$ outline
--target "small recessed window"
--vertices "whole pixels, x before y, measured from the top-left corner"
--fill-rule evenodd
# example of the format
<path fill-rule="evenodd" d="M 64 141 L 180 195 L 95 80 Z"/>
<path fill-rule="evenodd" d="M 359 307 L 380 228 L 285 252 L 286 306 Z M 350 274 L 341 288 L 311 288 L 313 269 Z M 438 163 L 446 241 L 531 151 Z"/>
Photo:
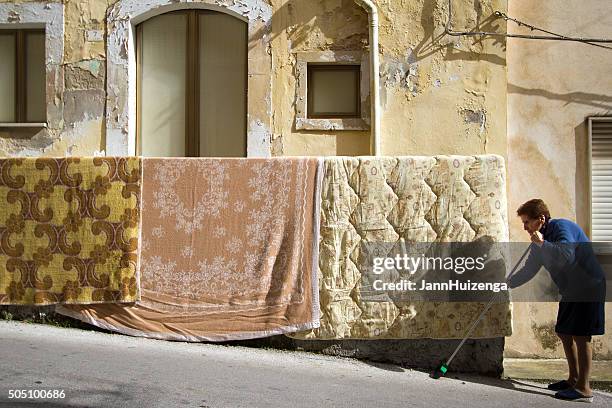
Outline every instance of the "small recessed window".
<path fill-rule="evenodd" d="M 332 65 L 308 64 L 307 93 L 307 118 L 358 118 L 361 116 L 360 107 L 361 103 L 360 98 L 360 65 Z"/>
<path fill-rule="evenodd" d="M 0 30 L 0 88 L 0 123 L 42 123 L 46 122 L 45 71 L 45 30 L 23 29 L 21 30 Z"/>

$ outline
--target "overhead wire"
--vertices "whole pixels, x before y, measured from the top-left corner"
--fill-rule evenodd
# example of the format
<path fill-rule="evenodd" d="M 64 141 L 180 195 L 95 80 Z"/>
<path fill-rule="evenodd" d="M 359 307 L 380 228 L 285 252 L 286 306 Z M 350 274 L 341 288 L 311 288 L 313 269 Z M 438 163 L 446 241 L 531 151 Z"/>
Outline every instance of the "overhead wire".
<path fill-rule="evenodd" d="M 578 42 L 607 49 L 612 49 L 611 46 L 601 45 L 607 43 L 612 43 L 612 39 L 604 38 L 596 38 L 574 37 L 564 35 L 552 32 L 526 23 L 514 18 L 510 17 L 505 13 L 496 10 L 493 15 L 506 21 L 511 21 L 515 23 L 519 26 L 523 26 L 528 28 L 532 31 L 537 31 L 545 33 L 550 35 L 540 35 L 518 34 L 480 31 L 454 31 L 451 29 L 452 7 L 452 0 L 448 0 L 448 18 L 445 27 L 445 33 L 452 36 L 485 36 L 504 37 L 528 39 L 541 40 L 568 41 Z"/>

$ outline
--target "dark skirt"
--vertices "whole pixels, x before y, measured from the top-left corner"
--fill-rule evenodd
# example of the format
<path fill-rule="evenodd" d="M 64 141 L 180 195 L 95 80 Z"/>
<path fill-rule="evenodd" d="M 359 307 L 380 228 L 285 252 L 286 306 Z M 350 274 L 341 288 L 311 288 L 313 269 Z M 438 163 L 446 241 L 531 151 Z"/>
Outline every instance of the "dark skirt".
<path fill-rule="evenodd" d="M 559 334 L 579 336 L 604 335 L 605 315 L 605 302 L 564 302 L 560 302 L 555 330 Z"/>

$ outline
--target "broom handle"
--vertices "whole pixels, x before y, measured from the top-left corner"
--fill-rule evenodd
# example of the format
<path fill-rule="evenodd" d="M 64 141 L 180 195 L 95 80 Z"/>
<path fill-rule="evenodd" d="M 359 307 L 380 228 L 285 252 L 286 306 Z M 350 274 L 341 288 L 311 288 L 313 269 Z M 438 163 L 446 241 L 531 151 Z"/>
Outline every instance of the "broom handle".
<path fill-rule="evenodd" d="M 501 292 L 496 292 L 491 298 L 480 315 L 472 324 L 469 328 L 466 334 L 446 362 L 447 367 L 449 365 L 460 349 L 469 337 L 480 321 L 481 321 Z M 516 271 L 518 267 L 531 248 L 532 244 L 530 244 L 514 267 L 513 269 L 506 279 L 506 284 Z"/>

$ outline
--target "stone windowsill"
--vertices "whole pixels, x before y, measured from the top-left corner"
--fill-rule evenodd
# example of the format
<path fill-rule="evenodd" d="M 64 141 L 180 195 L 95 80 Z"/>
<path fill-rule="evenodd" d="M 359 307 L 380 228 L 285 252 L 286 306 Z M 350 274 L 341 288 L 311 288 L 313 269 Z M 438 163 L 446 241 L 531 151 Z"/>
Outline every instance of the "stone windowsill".
<path fill-rule="evenodd" d="M 332 119 L 296 118 L 295 124 L 296 130 L 362 130 L 360 131 L 370 130 L 369 119 L 367 120 L 360 118 Z"/>

